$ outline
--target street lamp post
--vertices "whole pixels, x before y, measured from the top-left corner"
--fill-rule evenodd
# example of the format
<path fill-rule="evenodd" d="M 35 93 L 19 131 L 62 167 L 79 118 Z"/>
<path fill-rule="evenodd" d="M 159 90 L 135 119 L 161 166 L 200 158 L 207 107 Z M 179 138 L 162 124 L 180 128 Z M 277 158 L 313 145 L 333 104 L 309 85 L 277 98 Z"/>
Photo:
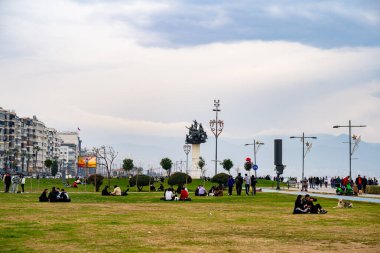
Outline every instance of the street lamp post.
<path fill-rule="evenodd" d="M 297 138 L 301 139 L 302 143 L 302 148 L 303 146 L 302 153 L 302 176 L 301 180 L 305 179 L 304 178 L 304 164 L 306 155 L 305 150 L 305 139 L 317 139 L 317 137 L 311 136 L 305 136 L 304 131 L 302 135 L 303 136 L 291 136 L 290 138 L 292 139 Z M 307 145 L 309 145 L 308 143 L 307 141 Z"/>
<path fill-rule="evenodd" d="M 210 126 L 211 130 L 215 137 L 215 176 L 217 173 L 217 160 L 218 162 L 217 155 L 218 141 L 218 137 L 221 133 L 223 129 L 224 125 L 224 123 L 222 120 L 218 120 L 218 113 L 220 110 L 219 108 L 220 104 L 220 100 L 214 100 L 214 107 L 216 107 L 212 110 L 216 112 L 216 116 L 215 120 L 210 120 Z"/>
<path fill-rule="evenodd" d="M 264 143 L 259 141 L 254 140 L 254 142 L 252 143 L 245 144 L 245 146 L 248 146 L 253 145 L 254 147 L 254 165 L 257 165 L 257 161 L 256 159 L 257 153 L 261 145 L 264 145 Z M 255 169 L 255 177 L 257 177 L 257 172 Z"/>
<path fill-rule="evenodd" d="M 354 127 L 366 127 L 366 125 L 351 125 L 351 120 L 349 120 L 349 124 L 348 126 L 334 125 L 333 128 L 348 127 L 349 129 L 349 137 L 348 135 L 349 143 L 349 176 L 352 180 L 351 174 L 351 170 L 352 154 L 353 154 L 351 146 L 352 146 L 351 137 L 351 128 Z"/>
<path fill-rule="evenodd" d="M 183 147 L 183 149 L 186 155 L 186 174 L 188 174 L 188 156 L 190 152 L 191 148 L 191 145 L 187 144 L 186 143 Z"/>

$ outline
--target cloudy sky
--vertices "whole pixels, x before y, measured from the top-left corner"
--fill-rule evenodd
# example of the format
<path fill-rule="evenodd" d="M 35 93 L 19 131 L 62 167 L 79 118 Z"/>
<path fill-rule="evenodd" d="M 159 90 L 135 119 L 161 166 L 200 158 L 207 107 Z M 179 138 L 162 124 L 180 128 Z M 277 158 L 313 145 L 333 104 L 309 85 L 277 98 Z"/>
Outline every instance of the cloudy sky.
<path fill-rule="evenodd" d="M 380 143 L 380 1 L 374 1 L 192 1 L 114 1 L 90 0 L 54 1 L 42 0 L 24 1 L 0 0 L 0 107 L 15 110 L 21 116 L 36 115 L 49 126 L 62 130 L 75 130 L 80 126 L 82 139 L 89 146 L 104 144 L 111 145 L 119 141 L 118 136 L 183 137 L 186 133 L 185 125 L 195 119 L 206 125 L 213 116 L 213 99 L 221 100 L 221 117 L 225 122 L 224 138 L 240 139 L 274 135 L 317 134 L 345 134 L 348 129 L 331 129 L 334 124 L 347 124 L 350 118 L 354 124 L 367 124 L 367 128 L 359 129 L 364 141 Z"/>

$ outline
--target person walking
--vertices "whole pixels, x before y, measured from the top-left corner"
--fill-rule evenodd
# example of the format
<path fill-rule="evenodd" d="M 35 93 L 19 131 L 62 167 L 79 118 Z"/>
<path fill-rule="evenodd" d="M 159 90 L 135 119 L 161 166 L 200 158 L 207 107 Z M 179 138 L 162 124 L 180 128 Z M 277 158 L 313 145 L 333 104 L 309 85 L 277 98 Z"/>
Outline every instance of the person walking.
<path fill-rule="evenodd" d="M 363 181 L 360 175 L 358 175 L 358 176 L 355 180 L 355 184 L 357 185 L 358 189 L 358 191 L 362 191 L 362 181 Z"/>
<path fill-rule="evenodd" d="M 9 190 L 11 183 L 11 175 L 8 173 L 6 173 L 4 177 L 5 191 L 6 194 L 7 192 L 8 194 Z"/>
<path fill-rule="evenodd" d="M 24 175 L 22 175 L 21 178 L 21 183 L 22 193 L 24 193 L 25 189 L 25 187 L 24 189 L 25 185 L 26 179 Z"/>
<path fill-rule="evenodd" d="M 244 178 L 245 186 L 246 196 L 250 195 L 249 194 L 250 182 L 250 178 L 246 173 Z"/>
<path fill-rule="evenodd" d="M 243 176 L 242 178 L 241 173 L 238 173 L 238 176 L 235 178 L 236 186 L 237 195 L 239 196 L 241 195 L 243 180 Z"/>
<path fill-rule="evenodd" d="M 368 183 L 368 181 L 365 175 L 362 180 L 363 189 L 363 193 L 366 193 L 366 187 Z"/>
<path fill-rule="evenodd" d="M 227 181 L 228 189 L 228 195 L 231 196 L 232 194 L 232 190 L 235 182 L 232 176 L 230 175 L 228 178 L 228 183 Z"/>
<path fill-rule="evenodd" d="M 256 188 L 257 180 L 255 176 L 253 175 L 252 174 L 250 181 L 252 189 L 252 195 L 256 195 Z"/>
<path fill-rule="evenodd" d="M 18 189 L 18 185 L 20 184 L 20 178 L 16 173 L 11 179 L 12 185 L 11 192 L 13 193 L 17 193 Z"/>

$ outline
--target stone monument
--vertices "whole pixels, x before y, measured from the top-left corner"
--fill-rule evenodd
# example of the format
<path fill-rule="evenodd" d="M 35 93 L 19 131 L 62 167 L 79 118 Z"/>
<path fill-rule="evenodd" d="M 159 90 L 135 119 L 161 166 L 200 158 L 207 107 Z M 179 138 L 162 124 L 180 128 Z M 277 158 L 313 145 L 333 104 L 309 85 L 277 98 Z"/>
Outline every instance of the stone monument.
<path fill-rule="evenodd" d="M 205 143 L 207 139 L 207 133 L 205 132 L 201 123 L 199 124 L 195 119 L 190 127 L 185 127 L 189 130 L 189 134 L 186 135 L 186 144 L 192 144 L 192 163 L 190 169 L 189 167 L 188 173 L 191 177 L 195 179 L 199 179 L 201 176 L 201 171 L 198 166 L 198 163 L 200 155 L 200 145 L 201 143 Z"/>

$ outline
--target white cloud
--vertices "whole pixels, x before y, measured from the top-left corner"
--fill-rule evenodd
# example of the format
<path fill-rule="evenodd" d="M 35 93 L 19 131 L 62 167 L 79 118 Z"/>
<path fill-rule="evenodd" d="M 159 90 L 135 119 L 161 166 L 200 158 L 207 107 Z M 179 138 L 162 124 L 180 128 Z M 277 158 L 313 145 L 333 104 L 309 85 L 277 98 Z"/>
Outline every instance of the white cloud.
<path fill-rule="evenodd" d="M 122 13 L 143 26 L 152 23 L 151 16 L 161 12 L 172 11 L 171 7 L 160 2 L 151 4 L 135 2 L 122 9 L 101 5 L 90 6 L 64 2 L 60 2 L 49 11 L 37 9 L 39 5 L 30 4 L 25 17 L 21 15 L 6 19 L 11 28 L 8 33 L 15 44 L 6 47 L 23 48 L 30 52 L 26 57 L 0 58 L 0 106 L 16 110 L 22 115 L 38 115 L 50 126 L 58 128 L 83 126 L 88 129 L 143 135 L 148 134 L 167 136 L 184 136 L 186 123 L 196 118 L 207 125 L 207 121 L 213 117 L 212 100 L 220 97 L 222 105 L 221 117 L 226 121 L 224 136 L 245 137 L 266 134 L 296 134 L 303 131 L 313 133 L 339 133 L 331 129 L 332 124 L 346 122 L 350 119 L 369 126 L 361 131 L 367 140 L 380 142 L 379 118 L 380 99 L 372 95 L 380 92 L 379 68 L 380 48 L 340 48 L 325 50 L 301 44 L 282 41 L 251 41 L 228 43 L 219 43 L 177 48 L 143 47 L 140 41 L 166 41 L 160 35 L 139 30 L 128 22 L 122 22 L 119 15 L 113 22 L 109 18 Z"/>

